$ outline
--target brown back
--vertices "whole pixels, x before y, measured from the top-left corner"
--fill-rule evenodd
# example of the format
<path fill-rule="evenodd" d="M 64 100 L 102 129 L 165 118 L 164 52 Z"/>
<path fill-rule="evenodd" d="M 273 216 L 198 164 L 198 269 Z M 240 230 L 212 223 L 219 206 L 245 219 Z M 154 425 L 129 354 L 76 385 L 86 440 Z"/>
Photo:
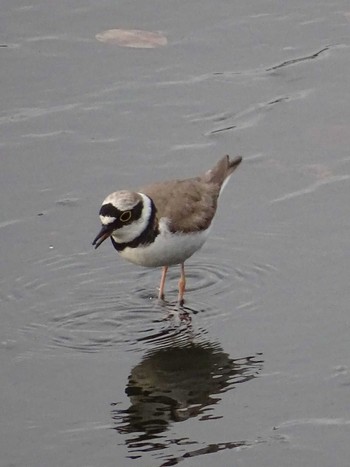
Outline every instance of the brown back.
<path fill-rule="evenodd" d="M 141 192 L 149 196 L 153 201 L 157 209 L 157 218 L 166 217 L 170 219 L 169 229 L 172 231 L 178 231 L 187 232 L 204 230 L 208 228 L 215 214 L 221 186 L 227 177 L 230 176 L 241 161 L 241 158 L 236 158 L 231 161 L 228 156 L 224 156 L 215 166 L 200 177 L 182 180 L 175 180 L 157 183 L 145 187 L 139 190 Z"/>

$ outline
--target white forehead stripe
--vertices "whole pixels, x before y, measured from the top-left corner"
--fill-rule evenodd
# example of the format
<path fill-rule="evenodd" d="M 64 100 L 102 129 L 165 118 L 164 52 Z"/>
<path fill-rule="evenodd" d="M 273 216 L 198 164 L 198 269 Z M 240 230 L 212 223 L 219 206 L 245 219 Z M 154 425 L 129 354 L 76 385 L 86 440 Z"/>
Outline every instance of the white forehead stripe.
<path fill-rule="evenodd" d="M 116 219 L 115 217 L 109 216 L 104 216 L 100 215 L 100 219 L 102 224 L 105 225 L 107 225 L 113 223 Z"/>
<path fill-rule="evenodd" d="M 136 206 L 138 200 L 135 193 L 127 191 L 120 191 L 109 194 L 103 202 L 103 205 L 108 204 L 112 204 L 116 208 L 121 211 L 129 210 Z"/>

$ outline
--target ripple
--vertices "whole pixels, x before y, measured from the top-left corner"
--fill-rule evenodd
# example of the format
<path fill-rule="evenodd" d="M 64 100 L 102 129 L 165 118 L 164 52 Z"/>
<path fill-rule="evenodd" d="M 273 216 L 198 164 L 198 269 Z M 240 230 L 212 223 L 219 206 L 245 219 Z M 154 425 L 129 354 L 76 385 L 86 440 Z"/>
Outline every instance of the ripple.
<path fill-rule="evenodd" d="M 33 263 L 26 274 L 12 279 L 8 278 L 2 289 L 2 295 L 9 310 L 15 309 L 15 317 L 19 319 L 18 328 L 21 335 L 32 340 L 35 335 L 35 341 L 48 347 L 59 344 L 84 349 L 91 345 L 92 350 L 98 345 L 105 346 L 113 339 L 106 337 L 106 330 L 108 326 L 110 335 L 116 326 L 112 319 L 108 322 L 107 317 L 116 301 L 106 299 L 102 294 L 96 295 L 93 290 L 98 287 L 103 291 L 100 281 L 102 268 L 88 258 L 86 253 L 79 253 L 70 257 L 58 254 L 54 254 Z M 100 333 L 101 329 L 105 332 Z"/>
<path fill-rule="evenodd" d="M 350 180 L 350 174 L 345 174 L 343 175 L 339 175 L 329 176 L 326 178 L 318 180 L 305 188 L 292 192 L 283 195 L 272 200 L 271 203 L 277 203 L 285 201 L 302 196 L 314 193 L 318 189 L 331 184 Z"/>
<path fill-rule="evenodd" d="M 108 351 L 122 345 L 125 350 L 137 351 L 148 346 L 164 347 L 193 338 L 194 334 L 191 323 L 195 315 L 204 313 L 207 320 L 215 320 L 219 312 L 222 318 L 232 316 L 232 303 L 236 310 L 254 310 L 256 305 L 251 299 L 251 288 L 264 286 L 266 275 L 276 272 L 272 265 L 254 263 L 234 265 L 225 256 L 227 245 L 221 241 L 215 247 L 215 257 L 220 259 L 220 263 L 211 261 L 213 255 L 190 261 L 186 268 L 187 282 L 186 305 L 179 310 L 176 303 L 179 267 L 170 268 L 166 285 L 166 302 L 158 302 L 156 289 L 160 279 L 160 269 L 142 269 L 118 260 L 109 261 L 104 256 L 83 252 L 68 256 L 53 251 L 37 261 L 21 276 L 6 280 L 6 287 L 2 287 L 2 297 L 7 304 L 9 316 L 19 317 L 15 327 L 22 337 L 35 343 L 39 349 L 68 349 L 83 352 Z M 196 338 L 205 335 L 206 331 L 199 328 L 200 322 L 196 322 Z M 220 304 L 218 312 L 218 299 Z"/>
<path fill-rule="evenodd" d="M 192 340 L 194 336 L 190 319 L 182 319 L 182 314 L 187 311 L 179 310 L 176 305 L 156 300 L 150 300 L 146 302 L 135 301 L 134 297 L 130 296 L 123 301 L 120 297 L 112 297 L 99 294 L 93 300 L 87 300 L 74 306 L 63 314 L 57 314 L 52 318 L 50 327 L 51 341 L 50 347 L 63 347 L 85 352 L 94 352 L 111 349 L 115 349 L 117 345 L 122 345 L 125 350 L 134 351 L 143 350 L 148 347 L 166 348 L 175 344 L 179 345 Z M 206 331 L 200 329 L 195 333 L 198 339 L 205 335 Z"/>
<path fill-rule="evenodd" d="M 86 352 L 93 352 L 114 348 L 121 343 L 134 345 L 146 333 L 154 332 L 155 325 L 159 325 L 158 314 L 155 307 L 148 303 L 135 305 L 133 301 L 123 301 L 119 298 L 113 297 L 99 296 L 76 305 L 69 311 L 61 315 L 56 315 L 52 321 L 52 345 L 65 347 Z"/>
<path fill-rule="evenodd" d="M 85 252 L 69 257 L 57 254 L 36 261 L 28 274 L 14 278 L 9 291 L 4 288 L 2 294 L 4 299 L 18 310 L 26 312 L 19 315 L 27 321 L 18 326 L 20 335 L 25 338 L 36 342 L 39 346 L 39 350 L 63 348 L 84 352 L 96 352 L 109 350 L 121 345 L 128 350 L 136 350 L 148 345 L 166 346 L 175 339 L 186 338 L 187 326 L 179 317 L 176 308 L 172 303 L 159 303 L 155 297 L 156 271 L 152 273 L 152 294 L 145 289 L 137 295 L 130 288 L 137 278 L 134 267 L 126 264 L 118 269 L 113 261 L 102 267 L 99 258 Z"/>
<path fill-rule="evenodd" d="M 277 429 L 293 427 L 297 426 L 310 425 L 314 427 L 333 426 L 350 426 L 350 420 L 342 418 L 311 418 L 309 419 L 302 419 L 288 420 L 273 428 Z"/>
<path fill-rule="evenodd" d="M 205 294 L 205 296 L 221 295 L 232 288 L 233 283 L 241 278 L 239 270 L 236 270 L 233 265 L 224 262 L 214 263 L 209 258 L 206 260 L 194 260 L 190 263 L 185 265 L 186 279 L 186 294 L 188 299 L 192 302 L 192 297 Z M 141 298 L 152 298 L 156 296 L 156 291 L 160 278 L 160 271 L 155 272 L 150 270 L 137 270 L 135 285 L 132 290 L 133 294 Z M 180 273 L 179 268 L 176 266 L 169 269 L 166 282 L 166 297 L 176 300 L 178 283 Z M 249 277 L 249 273 L 244 272 L 247 278 Z"/>

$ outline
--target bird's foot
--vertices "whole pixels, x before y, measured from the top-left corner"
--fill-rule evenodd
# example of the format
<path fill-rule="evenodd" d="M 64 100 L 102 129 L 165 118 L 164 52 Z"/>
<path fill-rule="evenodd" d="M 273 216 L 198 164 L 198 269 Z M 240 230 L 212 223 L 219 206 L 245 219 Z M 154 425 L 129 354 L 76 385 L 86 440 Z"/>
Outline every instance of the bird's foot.
<path fill-rule="evenodd" d="M 192 323 L 192 318 L 190 314 L 186 310 L 182 310 L 179 315 L 180 319 L 180 321 L 188 325 Z"/>
<path fill-rule="evenodd" d="M 190 313 L 185 310 L 181 309 L 177 309 L 176 306 L 173 310 L 169 310 L 166 319 L 178 325 L 184 325 L 188 326 L 192 324 L 192 318 Z"/>

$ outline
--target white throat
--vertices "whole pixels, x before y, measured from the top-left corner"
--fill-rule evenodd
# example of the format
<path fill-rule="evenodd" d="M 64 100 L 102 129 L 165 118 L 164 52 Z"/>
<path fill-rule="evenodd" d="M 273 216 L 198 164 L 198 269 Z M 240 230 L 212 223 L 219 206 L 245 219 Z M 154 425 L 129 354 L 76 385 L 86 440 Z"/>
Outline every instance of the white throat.
<path fill-rule="evenodd" d="M 152 212 L 152 204 L 150 198 L 142 193 L 139 193 L 143 200 L 143 206 L 140 218 L 127 225 L 124 226 L 116 230 L 112 233 L 112 236 L 117 243 L 128 243 L 139 237 L 146 228 L 149 222 L 150 217 Z"/>

